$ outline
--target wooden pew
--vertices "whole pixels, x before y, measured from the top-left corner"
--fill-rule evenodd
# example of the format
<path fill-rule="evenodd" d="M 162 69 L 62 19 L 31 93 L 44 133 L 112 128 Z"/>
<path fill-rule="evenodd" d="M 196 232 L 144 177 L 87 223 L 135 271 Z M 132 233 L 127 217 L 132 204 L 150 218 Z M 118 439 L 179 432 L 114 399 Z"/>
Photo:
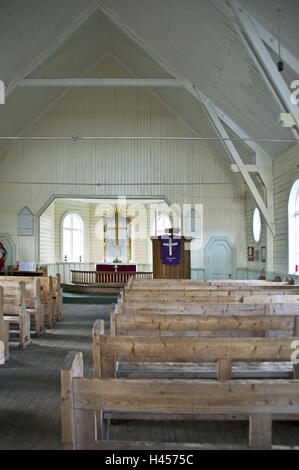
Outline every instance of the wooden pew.
<path fill-rule="evenodd" d="M 26 308 L 26 286 L 24 282 L 19 282 L 15 283 L 12 282 L 2 285 L 3 289 L 3 307 L 4 319 L 12 325 L 19 325 L 19 344 L 21 348 L 24 348 L 31 344 L 30 331 L 30 314 Z M 15 331 L 11 330 L 10 334 Z"/>
<path fill-rule="evenodd" d="M 266 305 L 264 304 L 225 303 L 221 304 L 222 303 L 175 302 L 161 303 L 157 302 L 147 303 L 148 302 L 138 303 L 131 302 L 127 303 L 120 297 L 115 306 L 115 313 L 122 313 L 142 314 L 153 313 L 178 314 L 200 314 L 204 315 L 219 314 L 241 315 L 244 314 L 266 314 Z M 297 311 L 293 311 L 289 313 L 299 313 L 299 305 Z M 296 304 L 291 304 L 292 309 L 296 308 Z M 277 304 L 278 306 L 282 304 Z"/>
<path fill-rule="evenodd" d="M 218 362 L 218 380 L 230 380 L 232 376 L 232 363 L 237 362 L 263 362 L 290 361 L 294 343 L 299 337 L 291 336 L 283 338 L 243 338 L 205 337 L 133 336 L 104 336 L 104 324 L 103 320 L 97 320 L 93 328 L 93 354 L 94 376 L 100 378 L 115 377 L 117 373 L 116 365 L 117 361 L 121 363 L 125 362 L 142 363 L 184 363 L 195 364 L 207 362 Z M 193 320 L 193 327 L 206 330 L 213 325 L 215 329 L 225 330 L 223 319 L 208 319 L 202 318 L 200 322 Z M 274 318 L 256 320 L 256 328 L 264 329 L 266 326 L 273 329 L 282 328 L 281 321 L 277 322 Z M 287 326 L 293 328 L 293 332 L 298 333 L 298 322 L 295 321 L 296 326 L 294 331 L 294 318 L 290 318 Z M 148 370 L 143 364 L 139 372 L 153 377 L 154 372 Z M 243 329 L 253 328 L 253 322 L 247 317 Z M 227 328 L 233 328 L 237 326 L 232 317 Z M 197 371 L 191 368 L 191 372 L 187 371 L 188 378 L 193 374 L 198 377 Z M 293 366 L 293 376 L 297 375 L 298 369 Z M 167 375 L 163 368 L 162 377 Z M 185 377 L 185 372 L 182 368 L 181 374 Z M 263 369 L 262 378 L 267 374 Z M 175 373 L 170 369 L 169 374 Z M 204 377 L 200 371 L 200 376 Z"/>
<path fill-rule="evenodd" d="M 18 276 L 14 277 L 8 276 L 1 276 L 0 281 L 0 285 L 4 286 L 13 283 L 20 282 L 24 282 L 26 286 L 26 308 L 34 322 L 34 329 L 37 337 L 45 332 L 44 320 L 44 311 L 43 306 L 41 303 L 41 284 L 40 277 L 26 277 Z M 31 323 L 32 328 L 33 327 L 33 323 Z"/>
<path fill-rule="evenodd" d="M 54 295 L 54 299 L 56 306 L 56 310 L 55 317 L 57 321 L 59 321 L 63 319 L 63 299 L 61 291 L 61 278 L 60 274 L 56 274 L 56 276 L 52 278 Z"/>
<path fill-rule="evenodd" d="M 245 286 L 246 288 L 255 287 L 271 287 L 269 288 L 278 287 L 288 287 L 293 288 L 297 285 L 292 285 L 287 282 L 279 282 L 260 280 L 202 280 L 180 279 L 148 279 L 144 280 L 138 279 L 134 279 L 132 276 L 127 283 L 127 287 L 136 288 L 142 287 L 165 288 L 184 288 L 195 287 L 200 288 L 206 286 L 229 286 L 233 287 L 240 286 Z"/>
<path fill-rule="evenodd" d="M 250 295 L 254 293 L 259 294 L 268 294 L 272 293 L 276 295 L 291 294 L 298 294 L 299 290 L 299 286 L 293 285 L 283 286 L 259 286 L 237 285 L 212 285 L 179 287 L 175 285 L 154 287 L 150 285 L 139 286 L 130 288 L 126 287 L 124 289 L 126 294 L 131 295 L 139 295 L 143 294 L 148 296 L 153 295 L 160 295 L 171 293 L 189 293 L 195 295 L 217 295 L 216 292 L 222 292 L 222 296 L 227 293 L 242 293 Z"/>
<path fill-rule="evenodd" d="M 117 314 L 112 310 L 110 313 L 110 336 L 124 335 L 155 336 L 184 336 L 188 334 L 194 336 L 210 336 L 217 331 L 222 334 L 225 332 L 237 332 L 238 334 L 243 331 L 255 331 L 265 335 L 269 331 L 283 331 L 285 336 L 299 336 L 299 315 L 198 315 L 176 314 L 171 315 L 159 314 Z"/>
<path fill-rule="evenodd" d="M 285 303 L 299 303 L 299 295 L 277 295 L 273 294 L 269 295 L 262 294 L 256 295 L 257 294 L 243 295 L 242 293 L 236 294 L 212 295 L 202 296 L 204 295 L 181 294 L 168 294 L 150 297 L 139 295 L 124 295 L 124 302 L 128 304 L 144 305 L 157 304 L 166 304 L 170 305 L 172 304 L 193 303 L 197 302 L 198 304 L 211 303 L 218 303 L 222 304 L 233 303 L 254 304 Z"/>
<path fill-rule="evenodd" d="M 213 315 L 227 314 L 232 315 L 261 314 L 299 314 L 299 304 L 295 303 L 274 303 L 270 304 L 260 303 L 253 304 L 235 303 L 192 303 L 188 302 L 176 303 L 163 303 L 141 304 L 135 303 L 129 304 L 118 301 L 115 307 L 116 313 L 148 314 L 153 313 L 176 314 L 190 314 Z"/>
<path fill-rule="evenodd" d="M 258 288 L 254 289 L 246 289 L 244 288 L 240 289 L 220 288 L 215 289 L 210 287 L 207 289 L 134 289 L 125 290 L 124 294 L 126 299 L 149 300 L 173 298 L 175 300 L 184 299 L 184 298 L 188 299 L 201 300 L 201 298 L 212 297 L 230 297 L 238 299 L 245 297 L 254 297 L 281 296 L 293 297 L 297 299 L 299 298 L 299 292 L 298 288 L 296 289 L 263 289 Z"/>
<path fill-rule="evenodd" d="M 57 284 L 57 280 L 53 280 L 52 276 L 42 276 L 38 277 L 28 276 L 1 276 L 1 280 L 9 282 L 18 282 L 22 281 L 26 283 L 26 284 L 34 282 L 38 279 L 40 284 L 40 302 L 43 307 L 47 309 L 47 327 L 52 328 L 56 324 L 55 317 L 55 313 L 56 299 L 57 295 L 56 293 L 56 289 L 54 289 L 53 284 Z"/>
<path fill-rule="evenodd" d="M 299 380 L 261 381 L 252 380 L 244 381 L 233 381 L 171 380 L 144 380 L 83 378 L 83 357 L 81 352 L 69 352 L 61 369 L 62 425 L 62 440 L 64 449 L 175 449 L 210 449 L 225 448 L 234 449 L 240 447 L 229 444 L 218 446 L 213 444 L 151 443 L 107 441 L 104 416 L 105 412 L 119 412 L 160 414 L 160 420 L 172 414 L 207 415 L 217 415 L 218 419 L 227 414 L 240 414 L 250 421 L 248 449 L 272 449 L 272 418 L 277 414 L 285 418 L 299 413 Z"/>
<path fill-rule="evenodd" d="M 52 276 L 45 276 L 40 278 L 41 284 L 41 302 L 43 306 L 47 308 L 47 326 L 48 328 L 52 328 L 56 324 L 55 317 L 55 295 L 53 285 L 53 280 Z"/>
<path fill-rule="evenodd" d="M 3 307 L 3 289 L 4 288 L 0 287 L 0 365 L 5 364 L 5 363 L 9 357 L 9 326 L 8 322 L 4 320 Z"/>

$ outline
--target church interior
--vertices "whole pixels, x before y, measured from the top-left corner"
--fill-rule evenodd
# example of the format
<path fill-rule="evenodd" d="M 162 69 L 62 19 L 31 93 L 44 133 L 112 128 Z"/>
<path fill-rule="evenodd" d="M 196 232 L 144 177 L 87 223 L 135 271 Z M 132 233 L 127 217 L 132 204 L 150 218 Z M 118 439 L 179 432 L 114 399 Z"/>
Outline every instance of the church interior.
<path fill-rule="evenodd" d="M 0 333 L 0 450 L 150 450 L 193 452 L 204 450 L 299 450 L 299 52 L 299 2 L 295 0 L 27 0 L 0 0 Z"/>

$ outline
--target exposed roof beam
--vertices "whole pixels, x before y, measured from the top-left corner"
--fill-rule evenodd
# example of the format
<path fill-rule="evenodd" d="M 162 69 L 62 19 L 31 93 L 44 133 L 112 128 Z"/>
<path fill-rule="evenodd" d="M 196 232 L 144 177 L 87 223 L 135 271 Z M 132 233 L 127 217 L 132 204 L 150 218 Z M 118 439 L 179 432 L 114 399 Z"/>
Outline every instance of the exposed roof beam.
<path fill-rule="evenodd" d="M 193 83 L 171 65 L 164 57 L 162 58 L 158 52 L 146 41 L 141 36 L 136 34 L 121 17 L 102 0 L 99 0 L 101 10 L 116 24 L 133 40 L 136 42 L 169 73 L 178 80 L 179 80 L 185 89 L 190 92 L 191 95 L 203 105 L 214 127 L 219 135 L 225 138 L 229 138 L 229 137 L 213 105 L 201 91 L 193 85 Z M 255 185 L 248 172 L 245 168 L 241 168 L 242 164 L 244 166 L 242 159 L 231 141 L 225 141 L 225 146 L 232 160 L 237 164 L 244 179 L 257 203 L 267 223 L 272 234 L 275 235 L 275 229 L 273 211 L 269 211 L 261 197 Z M 234 132 L 236 132 L 236 127 L 234 127 Z M 267 159 L 265 163 L 269 163 Z"/>
<path fill-rule="evenodd" d="M 85 78 L 67 78 L 63 79 L 26 79 L 20 82 L 19 86 L 24 87 L 57 87 L 61 88 L 68 87 L 66 88 L 75 87 L 182 87 L 182 85 L 177 79 L 167 79 L 143 78 L 139 79 L 135 78 Z"/>
<path fill-rule="evenodd" d="M 214 108 L 218 116 L 226 125 L 228 127 L 238 136 L 243 139 L 249 139 L 249 136 L 226 114 L 217 106 L 214 104 Z M 272 160 L 268 153 L 254 141 L 247 140 L 245 142 L 248 147 L 255 153 L 256 157 L 256 161 L 257 165 L 272 164 Z"/>
<path fill-rule="evenodd" d="M 247 166 L 243 162 L 236 148 L 233 143 L 229 140 L 225 140 L 224 144 L 240 172 L 259 208 L 265 220 L 274 237 L 275 235 L 275 226 L 273 214 L 269 211 L 261 196 L 256 187 L 248 171 Z M 229 136 L 225 129 L 212 104 L 211 100 L 207 99 L 202 102 L 215 128 L 220 136 L 225 139 L 229 138 Z"/>
<path fill-rule="evenodd" d="M 265 44 L 277 54 L 278 54 L 278 41 L 276 37 L 272 34 L 259 22 L 251 15 L 247 12 L 248 15 L 250 16 L 253 23 L 258 34 Z M 282 60 L 288 64 L 290 68 L 292 68 L 299 76 L 299 61 L 287 48 L 280 44 L 280 56 Z M 233 12 L 228 5 L 228 0 L 212 0 L 217 4 L 221 2 L 227 13 L 234 16 Z"/>
<path fill-rule="evenodd" d="M 92 15 L 99 9 L 99 0 L 92 0 L 82 7 L 81 12 L 73 20 L 64 31 L 57 34 L 52 38 L 48 37 L 46 45 L 36 56 L 32 58 L 31 62 L 21 69 L 17 75 L 10 82 L 6 84 L 6 99 L 14 89 L 24 78 L 32 73 L 39 65 L 47 60 L 64 42 L 68 40 L 75 31 Z M 45 25 L 43 27 L 45 30 Z"/>
<path fill-rule="evenodd" d="M 257 173 L 259 172 L 259 166 L 257 165 L 243 165 L 248 172 L 252 172 Z M 230 167 L 233 172 L 238 172 L 240 171 L 238 166 L 235 164 L 231 164 Z"/>
<path fill-rule="evenodd" d="M 202 104 L 203 100 L 208 99 L 197 87 L 197 91 L 195 91 L 193 83 L 185 77 L 166 60 L 159 55 L 143 38 L 139 36 L 137 37 L 135 33 L 115 12 L 112 8 L 108 6 L 103 0 L 99 0 L 100 10 L 117 25 L 133 40 L 141 47 L 159 64 L 169 73 L 180 82 L 183 87 L 198 101 Z M 218 107 L 213 104 L 218 115 L 235 134 L 242 138 L 248 138 L 249 136 L 237 125 Z M 257 143 L 246 141 L 246 145 L 252 149 L 256 154 L 259 164 L 268 164 L 271 159 L 270 157 Z M 231 13 L 231 10 L 227 6 L 227 10 Z"/>
<path fill-rule="evenodd" d="M 272 83 L 269 79 L 266 73 L 258 59 L 249 41 L 241 29 L 241 25 L 237 24 L 237 19 L 233 9 L 229 5 L 229 0 L 212 0 L 218 4 L 221 2 L 222 7 L 224 7 L 227 14 L 229 14 L 236 30 L 242 41 L 247 51 L 253 62 L 262 76 L 264 80 L 265 84 L 268 88 L 273 97 L 277 103 L 280 109 L 286 109 L 283 102 Z"/>
<path fill-rule="evenodd" d="M 299 129 L 299 120 L 297 117 L 298 111 L 298 107 L 291 102 L 290 98 L 291 94 L 290 90 L 276 66 L 263 41 L 256 30 L 252 17 L 238 4 L 236 0 L 229 0 L 229 3 L 236 16 L 236 17 L 253 49 L 257 58 L 262 66 L 270 82 L 277 92 L 286 110 L 291 114 L 298 129 Z M 298 132 L 294 129 L 292 129 L 296 138 L 298 138 Z"/>
<path fill-rule="evenodd" d="M 286 109 L 283 102 L 275 87 L 274 87 L 272 83 L 269 79 L 262 65 L 258 59 L 248 39 L 243 32 L 239 25 L 235 22 L 234 24 L 235 28 L 241 39 L 247 51 L 253 62 L 262 76 L 265 84 L 274 98 L 278 105 L 280 109 Z"/>
<path fill-rule="evenodd" d="M 278 40 L 263 27 L 256 19 L 252 17 L 253 23 L 257 32 L 260 37 L 265 43 L 270 48 L 276 53 L 278 53 Z M 284 61 L 299 75 L 299 60 L 289 52 L 289 50 L 282 45 L 280 45 L 280 58 Z"/>

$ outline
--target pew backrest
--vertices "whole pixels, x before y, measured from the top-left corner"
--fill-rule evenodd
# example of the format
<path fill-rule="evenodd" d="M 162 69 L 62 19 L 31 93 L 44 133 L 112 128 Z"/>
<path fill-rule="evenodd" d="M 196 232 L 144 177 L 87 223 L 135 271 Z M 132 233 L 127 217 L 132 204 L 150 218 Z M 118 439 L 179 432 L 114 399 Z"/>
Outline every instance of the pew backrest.
<path fill-rule="evenodd" d="M 242 361 L 243 362 L 290 361 L 294 350 L 293 346 L 299 337 L 275 338 L 227 338 L 185 337 L 151 337 L 129 336 L 104 336 L 104 324 L 103 320 L 97 320 L 93 327 L 93 361 L 95 377 L 116 377 L 116 361 L 137 362 L 187 362 L 191 363 L 208 362 L 218 362 L 218 380 L 227 380 L 231 378 L 231 372 L 232 362 Z"/>
<path fill-rule="evenodd" d="M 4 320 L 3 305 L 4 304 L 3 297 L 3 289 L 0 285 L 0 364 L 5 364 L 9 354 L 9 323 Z"/>
<path fill-rule="evenodd" d="M 299 315 L 199 315 L 177 314 L 170 315 L 160 314 L 150 314 L 146 315 L 138 314 L 117 314 L 112 310 L 110 313 L 110 335 L 136 335 L 143 336 L 147 335 L 156 336 L 163 336 L 176 333 L 180 335 L 189 333 L 198 336 L 203 333 L 211 335 L 214 332 L 236 332 L 253 331 L 263 333 L 270 331 L 283 331 L 286 336 L 299 336 Z"/>
<path fill-rule="evenodd" d="M 249 447 L 271 447 L 272 443 L 271 433 L 272 415 L 279 413 L 286 416 L 299 413 L 299 380 L 261 381 L 254 380 L 242 381 L 228 381 L 218 382 L 199 380 L 177 380 L 107 379 L 83 378 L 83 360 L 81 352 L 70 352 L 67 356 L 61 370 L 62 424 L 62 441 L 65 449 L 80 449 L 101 447 L 103 435 L 103 422 L 102 417 L 105 411 L 114 412 L 151 413 L 196 414 L 202 413 L 209 414 L 241 414 L 250 419 Z"/>

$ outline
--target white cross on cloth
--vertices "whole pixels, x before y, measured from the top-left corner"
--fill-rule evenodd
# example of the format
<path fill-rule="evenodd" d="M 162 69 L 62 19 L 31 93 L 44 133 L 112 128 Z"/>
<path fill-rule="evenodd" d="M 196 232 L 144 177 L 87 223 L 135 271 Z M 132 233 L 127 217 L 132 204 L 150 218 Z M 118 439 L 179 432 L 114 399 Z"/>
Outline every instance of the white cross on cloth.
<path fill-rule="evenodd" d="M 116 265 L 118 264 L 114 265 L 114 269 L 116 273 L 118 270 L 118 266 Z"/>
<path fill-rule="evenodd" d="M 178 244 L 178 242 L 173 242 L 171 238 L 169 238 L 169 243 L 163 243 L 163 246 L 168 246 L 169 248 L 169 256 L 172 256 L 172 248 L 173 246 L 177 246 Z"/>

